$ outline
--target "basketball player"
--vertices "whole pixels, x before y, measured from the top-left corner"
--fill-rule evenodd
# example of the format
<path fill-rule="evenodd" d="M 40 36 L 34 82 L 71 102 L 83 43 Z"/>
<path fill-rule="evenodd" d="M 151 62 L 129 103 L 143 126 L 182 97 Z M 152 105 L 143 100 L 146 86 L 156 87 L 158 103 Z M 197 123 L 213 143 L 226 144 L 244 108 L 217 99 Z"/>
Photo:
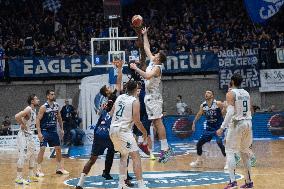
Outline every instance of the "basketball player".
<path fill-rule="evenodd" d="M 150 58 L 150 62 L 145 72 L 138 68 L 136 64 L 132 63 L 131 62 L 130 67 L 136 71 L 140 75 L 145 79 L 145 84 L 146 94 L 144 100 L 148 117 L 152 122 L 158 133 L 159 138 L 161 142 L 161 152 L 160 156 L 159 161 L 160 162 L 166 163 L 173 154 L 173 151 L 171 147 L 169 147 L 166 137 L 166 133 L 165 128 L 162 121 L 162 105 L 163 103 L 162 96 L 159 89 L 161 80 L 162 72 L 162 63 L 166 62 L 166 56 L 162 51 L 154 55 L 153 56 L 150 50 L 150 46 L 147 34 L 148 30 L 146 27 L 142 29 L 144 44 L 144 48 L 146 55 Z"/>
<path fill-rule="evenodd" d="M 202 157 L 202 148 L 204 144 L 211 141 L 213 137 L 216 138 L 216 141 L 224 157 L 225 155 L 226 157 L 225 148 L 223 144 L 222 139 L 223 138 L 216 135 L 216 131 L 220 128 L 221 125 L 223 120 L 222 111 L 223 107 L 223 103 L 214 99 L 214 95 L 213 91 L 209 90 L 208 89 L 205 93 L 205 100 L 200 106 L 199 112 L 196 115 L 192 125 L 192 130 L 195 131 L 195 125 L 197 121 L 198 121 L 202 114 L 204 114 L 206 118 L 206 128 L 200 139 L 198 141 L 196 147 L 197 145 L 197 156 L 198 154 L 197 160 L 191 163 L 190 166 L 193 167 L 198 167 L 202 166 L 203 162 Z"/>
<path fill-rule="evenodd" d="M 37 163 L 38 163 L 37 167 L 37 171 L 36 175 L 43 178 L 44 174 L 41 169 L 41 164 L 43 160 L 44 153 L 48 143 L 49 147 L 55 147 L 57 165 L 56 172 L 56 174 L 62 174 L 66 175 L 70 173 L 64 169 L 61 161 L 62 159 L 61 149 L 59 136 L 57 132 L 57 122 L 59 122 L 60 128 L 60 133 L 62 138 L 64 135 L 63 124 L 60 112 L 60 108 L 59 106 L 55 101 L 55 92 L 52 90 L 47 90 L 46 93 L 47 102 L 46 102 L 40 107 L 36 122 L 36 125 L 38 133 L 38 137 L 40 141 L 40 151 L 38 155 Z"/>
<path fill-rule="evenodd" d="M 147 143 L 145 144 L 141 143 L 138 145 L 141 150 L 146 154 L 149 155 L 150 160 L 154 160 L 156 159 L 153 153 L 152 148 L 152 142 L 150 134 L 151 120 L 148 119 L 148 115 L 147 114 L 145 105 L 144 101 L 145 93 L 145 85 L 143 81 L 142 81 L 138 83 L 138 93 L 140 105 L 140 117 L 141 121 L 147 132 Z M 142 133 L 137 129 L 136 125 L 134 125 L 133 132 L 134 133 L 136 137 L 142 136 Z M 136 140 L 138 140 L 137 138 Z"/>
<path fill-rule="evenodd" d="M 39 104 L 39 100 L 35 94 L 33 94 L 28 97 L 27 101 L 28 105 L 26 108 L 15 115 L 15 118 L 17 122 L 20 126 L 20 130 L 18 133 L 17 143 L 18 147 L 19 154 L 19 158 L 17 162 L 17 177 L 15 181 L 18 184 L 28 184 L 31 182 L 38 182 L 38 180 L 35 176 L 33 171 L 36 158 L 36 146 L 33 137 L 33 129 L 35 129 L 36 117 L 36 108 Z M 27 180 L 23 179 L 23 175 L 22 174 L 24 163 L 27 158 L 29 161 L 29 176 Z"/>
<path fill-rule="evenodd" d="M 133 121 L 138 128 L 143 134 L 143 138 L 145 142 L 147 139 L 147 133 L 145 129 L 140 120 L 140 104 L 136 97 L 137 97 L 137 82 L 130 80 L 127 84 L 126 91 L 127 89 L 127 93 L 119 96 L 116 101 L 112 109 L 111 114 L 113 116 L 110 128 L 110 137 L 114 145 L 115 150 L 119 151 L 121 155 L 120 159 L 119 178 L 119 184 L 118 189 L 124 189 L 128 188 L 125 183 L 127 175 L 127 159 L 130 154 L 133 162 L 133 169 L 137 180 L 139 189 L 148 189 L 145 185 L 142 177 L 142 173 L 141 160 L 138 150 L 138 146 L 132 132 Z"/>
<path fill-rule="evenodd" d="M 251 103 L 251 99 L 249 93 L 245 90 L 240 88 L 243 79 L 240 74 L 234 74 L 231 78 L 231 82 L 232 90 L 226 94 L 226 99 L 228 106 L 226 115 L 221 127 L 217 132 L 219 136 L 223 134 L 224 128 L 228 127 L 228 131 L 226 141 L 226 149 L 228 165 L 228 169 L 230 176 L 230 181 L 228 185 L 223 189 L 227 189 L 238 188 L 235 176 L 236 163 L 235 160 L 235 153 L 240 152 L 244 165 L 245 169 L 245 184 L 239 188 L 253 188 L 253 183 L 251 179 L 251 174 L 250 151 L 250 147 L 252 143 L 252 128 Z M 229 123 L 232 121 L 232 124 Z"/>
<path fill-rule="evenodd" d="M 108 149 L 105 162 L 105 169 L 103 175 L 106 179 L 106 180 L 110 180 L 113 178 L 109 175 L 112 165 L 115 151 L 114 150 L 113 144 L 109 136 L 109 130 L 111 122 L 111 117 L 109 113 L 112 108 L 114 102 L 110 99 L 101 114 L 99 118 L 96 126 L 94 130 L 94 137 L 91 156 L 89 160 L 85 165 L 82 173 L 81 174 L 80 179 L 76 187 L 76 189 L 83 189 L 83 187 L 85 180 L 86 176 L 89 172 L 91 168 L 95 163 L 98 157 L 99 156 L 104 154 L 105 149 Z"/>

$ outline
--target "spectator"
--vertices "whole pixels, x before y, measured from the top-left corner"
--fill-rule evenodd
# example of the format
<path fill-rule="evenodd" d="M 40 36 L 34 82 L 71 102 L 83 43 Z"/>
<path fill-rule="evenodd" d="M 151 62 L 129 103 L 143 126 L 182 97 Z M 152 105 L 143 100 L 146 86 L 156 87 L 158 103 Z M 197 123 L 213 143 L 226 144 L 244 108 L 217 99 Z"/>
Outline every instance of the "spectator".
<path fill-rule="evenodd" d="M 72 113 L 70 124 L 71 128 L 70 132 L 71 136 L 71 144 L 74 145 L 83 145 L 83 140 L 82 140 L 85 134 L 83 130 L 80 127 L 81 122 L 82 122 L 81 118 L 79 118 L 77 112 L 75 111 L 73 112 Z"/>
<path fill-rule="evenodd" d="M 275 105 L 271 105 L 268 109 L 268 112 L 277 112 L 278 111 Z"/>
<path fill-rule="evenodd" d="M 176 99 L 177 101 L 176 106 L 177 110 L 177 114 L 180 115 L 185 115 L 187 104 L 182 101 L 182 96 L 180 95 L 178 95 Z"/>
<path fill-rule="evenodd" d="M 69 104 L 69 100 L 67 99 L 65 99 L 65 104 L 62 108 L 60 114 L 61 112 L 61 116 L 63 121 L 64 135 L 63 140 L 65 145 L 69 145 L 71 143 L 70 134 L 71 127 L 70 124 L 72 120 L 71 121 L 71 116 L 74 111 L 74 107 L 73 106 Z"/>
<path fill-rule="evenodd" d="M 10 135 L 12 134 L 11 129 L 11 123 L 10 118 L 9 116 L 5 116 L 5 118 L 3 122 L 2 123 L 0 130 L 0 134 L 1 136 Z"/>

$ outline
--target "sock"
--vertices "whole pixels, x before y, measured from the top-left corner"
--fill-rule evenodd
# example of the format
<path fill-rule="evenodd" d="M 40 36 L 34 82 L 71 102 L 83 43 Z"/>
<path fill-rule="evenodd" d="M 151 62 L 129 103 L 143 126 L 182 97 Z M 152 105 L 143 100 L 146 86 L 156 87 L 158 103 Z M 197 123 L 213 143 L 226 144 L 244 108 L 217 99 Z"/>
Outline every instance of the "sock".
<path fill-rule="evenodd" d="M 234 153 L 227 153 L 228 169 L 230 177 L 230 181 L 232 182 L 236 181 L 235 176 L 236 163 Z"/>
<path fill-rule="evenodd" d="M 29 170 L 29 174 L 30 178 L 32 176 L 34 176 L 33 168 L 30 168 Z"/>
<path fill-rule="evenodd" d="M 162 139 L 161 141 L 160 139 L 161 145 L 161 150 L 166 151 L 169 149 L 169 148 L 168 144 L 167 139 Z"/>
<path fill-rule="evenodd" d="M 61 163 L 62 162 L 57 162 L 57 166 L 56 164 L 57 170 L 62 168 Z"/>
<path fill-rule="evenodd" d="M 139 180 L 137 181 L 138 185 L 138 188 L 142 188 L 145 187 L 144 181 L 143 180 Z"/>
<path fill-rule="evenodd" d="M 85 173 L 81 173 L 81 175 L 78 183 L 77 186 L 81 186 L 82 187 L 83 186 L 85 181 L 86 175 Z"/>
<path fill-rule="evenodd" d="M 22 178 L 22 172 L 17 172 L 17 177 L 18 179 Z"/>
<path fill-rule="evenodd" d="M 119 178 L 119 185 L 124 185 L 125 183 L 125 179 L 126 181 L 127 177 L 126 175 L 120 175 Z"/>
<path fill-rule="evenodd" d="M 153 155 L 153 150 L 151 149 L 149 149 L 150 155 Z"/>

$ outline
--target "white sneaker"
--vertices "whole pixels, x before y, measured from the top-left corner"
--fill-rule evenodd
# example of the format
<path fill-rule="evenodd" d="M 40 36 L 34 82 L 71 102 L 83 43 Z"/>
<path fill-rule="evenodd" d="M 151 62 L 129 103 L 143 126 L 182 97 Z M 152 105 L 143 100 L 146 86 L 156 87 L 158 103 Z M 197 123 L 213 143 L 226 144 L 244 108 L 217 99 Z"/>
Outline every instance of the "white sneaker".
<path fill-rule="evenodd" d="M 69 174 L 69 172 L 62 168 L 61 169 L 57 169 L 56 172 L 56 174 L 67 175 Z"/>
<path fill-rule="evenodd" d="M 196 167 L 201 167 L 203 163 L 203 161 L 197 160 L 195 161 L 190 163 L 190 166 L 195 168 Z"/>
<path fill-rule="evenodd" d="M 224 170 L 228 170 L 228 164 L 227 161 L 224 167 Z"/>
<path fill-rule="evenodd" d="M 37 178 L 38 177 L 44 177 L 45 176 L 43 172 L 41 170 L 37 170 L 35 174 Z"/>

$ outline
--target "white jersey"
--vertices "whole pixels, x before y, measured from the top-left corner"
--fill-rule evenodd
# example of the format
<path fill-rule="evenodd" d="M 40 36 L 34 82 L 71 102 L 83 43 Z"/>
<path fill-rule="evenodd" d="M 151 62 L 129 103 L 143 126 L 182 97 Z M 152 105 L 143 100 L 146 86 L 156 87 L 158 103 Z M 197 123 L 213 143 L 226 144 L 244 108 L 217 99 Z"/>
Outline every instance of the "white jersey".
<path fill-rule="evenodd" d="M 32 133 L 32 130 L 35 129 L 36 123 L 36 109 L 33 110 L 30 106 L 26 107 L 31 110 L 29 111 L 31 112 L 29 116 L 29 119 L 27 120 L 24 118 L 22 118 L 23 122 L 26 124 L 27 128 L 27 132 Z"/>
<path fill-rule="evenodd" d="M 250 104 L 251 104 L 250 100 L 250 96 L 248 92 L 246 90 L 242 89 L 232 89 L 232 91 L 235 95 L 235 112 L 233 118 L 233 120 L 250 120 L 252 119 L 251 112 L 251 108 Z"/>
<path fill-rule="evenodd" d="M 120 131 L 127 132 L 131 131 L 132 130 L 133 122 L 133 102 L 137 99 L 133 96 L 130 96 L 126 94 L 121 94 L 116 100 L 114 105 L 115 109 L 114 113 L 113 114 L 112 120 L 110 128 L 110 132 L 112 131 L 114 127 L 119 127 L 120 129 Z"/>
<path fill-rule="evenodd" d="M 156 66 L 160 68 L 161 74 L 160 72 L 160 76 L 154 77 L 153 77 L 149 80 L 145 80 L 145 85 L 146 95 L 149 94 L 157 93 L 160 94 L 160 85 L 162 73 L 162 69 L 161 65 L 156 65 L 151 61 L 148 66 L 146 70 L 146 73 L 151 71 L 155 66 L 156 68 Z"/>

